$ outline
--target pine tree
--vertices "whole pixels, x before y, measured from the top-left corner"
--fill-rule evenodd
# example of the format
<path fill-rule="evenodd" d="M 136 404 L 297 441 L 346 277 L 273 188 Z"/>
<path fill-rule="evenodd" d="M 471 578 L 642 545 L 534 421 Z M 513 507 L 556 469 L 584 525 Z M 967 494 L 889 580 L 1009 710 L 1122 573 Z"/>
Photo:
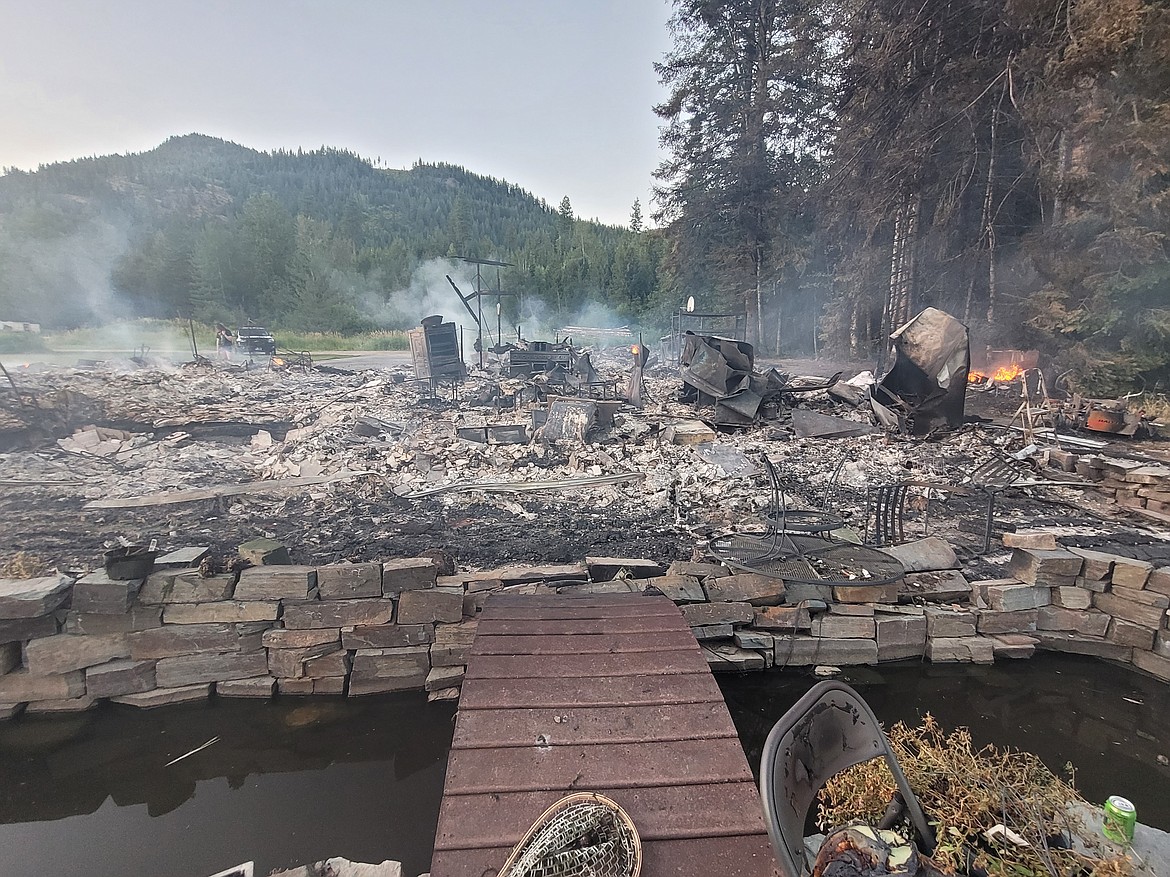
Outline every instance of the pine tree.
<path fill-rule="evenodd" d="M 676 278 L 711 276 L 727 298 L 747 312 L 749 338 L 757 343 L 761 340 L 765 290 L 789 258 L 780 229 L 795 206 L 796 197 L 818 174 L 819 152 L 830 116 L 831 84 L 828 61 L 828 28 L 817 0 L 677 0 L 671 26 L 676 46 L 655 69 L 671 96 L 654 111 L 667 122 L 660 141 L 671 155 L 657 170 L 657 219 L 666 223 L 676 257 L 671 267 Z M 678 257 L 682 255 L 693 262 L 686 267 Z M 696 258 L 709 264 L 696 267 Z"/>
<path fill-rule="evenodd" d="M 643 220 L 642 211 L 639 199 L 635 198 L 632 206 L 629 227 L 633 233 L 638 234 L 643 231 Z"/>

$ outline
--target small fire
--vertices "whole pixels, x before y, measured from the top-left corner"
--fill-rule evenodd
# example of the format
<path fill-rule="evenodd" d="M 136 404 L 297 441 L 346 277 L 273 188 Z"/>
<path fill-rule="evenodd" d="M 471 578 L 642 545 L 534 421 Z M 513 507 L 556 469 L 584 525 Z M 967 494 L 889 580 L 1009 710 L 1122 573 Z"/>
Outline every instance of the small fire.
<path fill-rule="evenodd" d="M 635 358 L 639 355 L 640 349 L 639 345 L 635 344 L 630 348 L 632 354 Z"/>
<path fill-rule="evenodd" d="M 276 356 L 272 356 L 270 363 L 272 367 L 277 368 L 283 367 L 286 364 L 284 359 Z"/>
<path fill-rule="evenodd" d="M 989 375 L 976 371 L 970 371 L 968 375 L 968 383 L 980 383 L 989 381 L 1001 383 L 1011 382 L 1021 377 L 1024 373 L 1024 369 L 1018 363 L 1013 363 L 998 368 Z"/>

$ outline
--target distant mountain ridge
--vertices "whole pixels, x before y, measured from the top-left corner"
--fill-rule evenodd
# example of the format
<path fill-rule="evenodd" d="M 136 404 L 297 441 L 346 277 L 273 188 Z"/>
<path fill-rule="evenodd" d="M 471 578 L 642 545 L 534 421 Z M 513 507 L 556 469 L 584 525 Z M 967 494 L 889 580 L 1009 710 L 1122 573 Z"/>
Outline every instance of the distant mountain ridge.
<path fill-rule="evenodd" d="M 192 218 L 227 212 L 254 194 L 265 193 L 275 196 L 286 208 L 332 222 L 341 220 L 346 199 L 359 194 L 373 207 L 393 211 L 385 234 L 445 225 L 458 192 L 463 191 L 472 217 L 482 208 L 491 220 L 521 221 L 522 225 L 553 229 L 556 212 L 543 201 L 515 185 L 448 164 L 419 162 L 409 170 L 377 168 L 353 152 L 335 148 L 264 152 L 215 137 L 195 133 L 172 137 L 148 152 L 82 158 L 42 166 L 36 172 L 12 172 L 0 178 L 0 211 L 10 210 L 19 200 L 69 196 L 89 198 L 157 220 L 177 213 Z"/>
<path fill-rule="evenodd" d="M 570 313 L 587 301 L 631 311 L 650 299 L 658 260 L 647 234 L 576 219 L 566 197 L 557 209 L 516 185 L 448 164 L 418 162 L 408 170 L 379 168 L 351 151 L 333 148 L 261 151 L 205 134 L 176 136 L 143 153 L 89 157 L 46 165 L 33 172 L 13 170 L 0 177 L 0 313 L 63 326 L 118 315 L 176 316 L 193 314 L 208 319 L 249 317 L 294 326 L 353 329 L 393 319 L 382 306 L 395 292 L 407 288 L 419 266 L 438 257 L 469 256 L 516 263 L 505 280 L 525 296 L 546 301 L 555 312 Z"/>

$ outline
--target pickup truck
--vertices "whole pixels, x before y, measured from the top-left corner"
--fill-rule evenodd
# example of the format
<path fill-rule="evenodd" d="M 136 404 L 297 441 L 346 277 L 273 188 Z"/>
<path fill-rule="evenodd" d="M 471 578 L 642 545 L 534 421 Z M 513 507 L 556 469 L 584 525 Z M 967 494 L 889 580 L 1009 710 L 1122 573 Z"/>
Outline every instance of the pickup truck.
<path fill-rule="evenodd" d="M 248 354 L 275 355 L 277 347 L 275 337 L 265 328 L 252 326 L 238 328 L 235 344 L 237 349 Z"/>

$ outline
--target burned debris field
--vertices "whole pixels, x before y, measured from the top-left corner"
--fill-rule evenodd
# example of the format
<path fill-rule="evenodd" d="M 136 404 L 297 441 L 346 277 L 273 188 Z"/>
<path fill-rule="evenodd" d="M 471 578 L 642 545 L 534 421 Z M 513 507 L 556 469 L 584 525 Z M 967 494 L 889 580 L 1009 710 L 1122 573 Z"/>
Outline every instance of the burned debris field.
<path fill-rule="evenodd" d="M 280 733 L 292 755 L 263 762 L 299 788 L 312 788 L 314 759 L 299 757 L 304 734 L 361 726 L 366 710 L 391 709 L 403 742 L 460 703 L 439 805 L 434 740 L 425 767 L 407 775 L 409 757 L 393 762 L 397 783 L 419 795 L 410 843 L 373 847 L 360 819 L 328 831 L 365 859 L 393 855 L 437 873 L 460 873 L 456 862 L 497 858 L 517 819 L 527 825 L 549 803 L 528 793 L 530 753 L 572 766 L 578 752 L 637 751 L 615 795 L 681 787 L 703 759 L 759 760 L 760 735 L 809 676 L 836 676 L 866 688 L 890 715 L 913 719 L 961 689 L 968 722 L 996 744 L 1017 742 L 1002 711 L 1061 729 L 1047 757 L 1140 740 L 1122 772 L 1090 768 L 1092 794 L 1120 776 L 1157 829 L 1165 809 L 1143 801 L 1166 770 L 1158 721 L 1170 672 L 1170 544 L 1166 532 L 1170 477 L 1158 424 L 1129 402 L 1062 394 L 1029 351 L 971 351 L 965 325 L 931 308 L 896 332 L 888 364 L 763 361 L 745 339 L 679 330 L 651 345 L 619 329 L 588 345 L 556 340 L 499 345 L 466 363 L 451 324 L 436 315 L 411 333 L 412 354 L 317 361 L 283 352 L 246 361 L 133 359 L 5 370 L 1 511 L 7 524 L 0 615 L 8 671 L 0 675 L 0 701 L 16 742 L 32 723 L 64 728 L 92 711 L 94 733 L 135 709 L 191 709 L 205 727 L 177 757 L 199 778 L 127 790 L 103 773 L 90 797 L 66 786 L 47 805 L 87 816 L 102 788 L 197 821 L 214 834 L 215 819 L 188 802 L 193 783 L 219 776 L 202 753 L 215 746 L 232 783 L 240 741 L 221 717 L 250 715 L 232 699 L 278 700 L 264 721 L 305 721 Z M 1083 657 L 1107 660 L 1076 685 L 1124 671 L 1126 683 L 1097 693 L 1135 706 L 1100 719 L 1069 708 L 1084 692 L 1056 697 Z M 721 810 L 747 827 L 736 844 L 767 844 L 747 764 L 710 787 L 744 796 Z M 737 719 L 713 737 L 692 738 L 671 710 L 684 703 L 707 722 L 728 700 Z M 608 723 L 615 710 L 643 716 L 614 739 L 580 744 L 570 735 Z M 236 854 L 281 862 L 332 854 L 310 843 Z M 239 817 L 256 825 L 271 784 L 258 776 L 232 804 L 258 808 Z M 475 721 L 530 723 L 478 740 Z M 39 777 L 41 754 L 20 755 L 14 776 Z M 486 796 L 521 800 L 533 813 L 481 806 Z M 1017 682 L 1014 663 L 1051 651 Z M 1052 777 L 1060 801 L 1089 805 Z M 462 834 L 460 811 L 490 825 Z M 1058 710 L 1022 710 L 1039 693 Z M 416 702 L 380 700 L 409 691 Z M 483 792 L 489 773 L 503 791 Z M 652 817 L 630 803 L 642 827 Z M 1033 830 L 1013 814 L 1011 830 Z M 909 693 L 890 703 L 891 684 Z"/>
<path fill-rule="evenodd" d="M 1007 556 L 988 551 L 991 537 L 1017 528 L 1054 527 L 1079 545 L 1119 544 L 1158 554 L 1156 499 L 1144 518 L 1131 518 L 1098 489 L 1101 470 L 1064 471 L 1051 423 L 1067 406 L 1035 400 L 1028 424 L 1021 414 L 1024 370 L 1000 382 L 972 368 L 970 382 L 959 385 L 957 416 L 953 391 L 919 423 L 941 418 L 922 435 L 882 404 L 871 414 L 871 384 L 889 399 L 862 364 L 812 360 L 756 365 L 750 344 L 688 334 L 688 350 L 657 349 L 644 367 L 626 346 L 589 350 L 550 342 L 492 360 L 457 381 L 420 379 L 410 364 L 388 356 L 385 368 L 349 372 L 343 359 L 310 367 L 214 362 L 114 361 L 75 368 L 32 366 L 12 370 L 0 396 L 5 548 L 69 570 L 86 570 L 101 552 L 121 544 L 205 544 L 219 564 L 231 564 L 236 545 L 258 536 L 279 539 L 298 563 L 358 562 L 442 550 L 463 570 L 519 564 L 571 564 L 589 556 L 646 557 L 663 564 L 706 557 L 722 535 L 766 530 L 777 498 L 789 512 L 820 510 L 859 541 L 877 544 L 934 533 L 954 543 L 968 573 L 992 575 Z M 1072 447 L 1101 459 L 1123 454 L 1148 464 L 1164 458 L 1161 441 L 1071 430 Z"/>
<path fill-rule="evenodd" d="M 36 398 L 38 428 L 9 432 L 2 503 L 7 521 L 6 548 L 82 567 L 117 541 L 195 541 L 213 546 L 218 557 L 229 557 L 241 540 L 266 535 L 286 542 L 296 562 L 362 561 L 388 556 L 413 556 L 430 547 L 447 550 L 466 566 L 483 568 L 509 563 L 563 563 L 594 553 L 676 558 L 686 545 L 664 510 L 664 497 L 631 496 L 623 484 L 547 493 L 489 494 L 457 491 L 481 480 L 540 483 L 584 477 L 622 453 L 630 438 L 617 434 L 612 455 L 600 449 L 484 445 L 459 439 L 455 431 L 470 419 L 496 413 L 495 398 L 484 407 L 435 398 L 399 373 L 281 372 L 193 366 L 185 368 L 30 372 L 17 377 L 22 390 Z M 92 507 L 131 498 L 254 483 L 258 490 L 200 500 L 121 508 Z M 436 485 L 452 487 L 450 495 L 409 497 Z M 665 494 L 670 478 L 659 472 L 658 494 Z M 286 477 L 292 487 L 266 491 Z M 46 428 L 66 435 L 59 443 Z"/>

